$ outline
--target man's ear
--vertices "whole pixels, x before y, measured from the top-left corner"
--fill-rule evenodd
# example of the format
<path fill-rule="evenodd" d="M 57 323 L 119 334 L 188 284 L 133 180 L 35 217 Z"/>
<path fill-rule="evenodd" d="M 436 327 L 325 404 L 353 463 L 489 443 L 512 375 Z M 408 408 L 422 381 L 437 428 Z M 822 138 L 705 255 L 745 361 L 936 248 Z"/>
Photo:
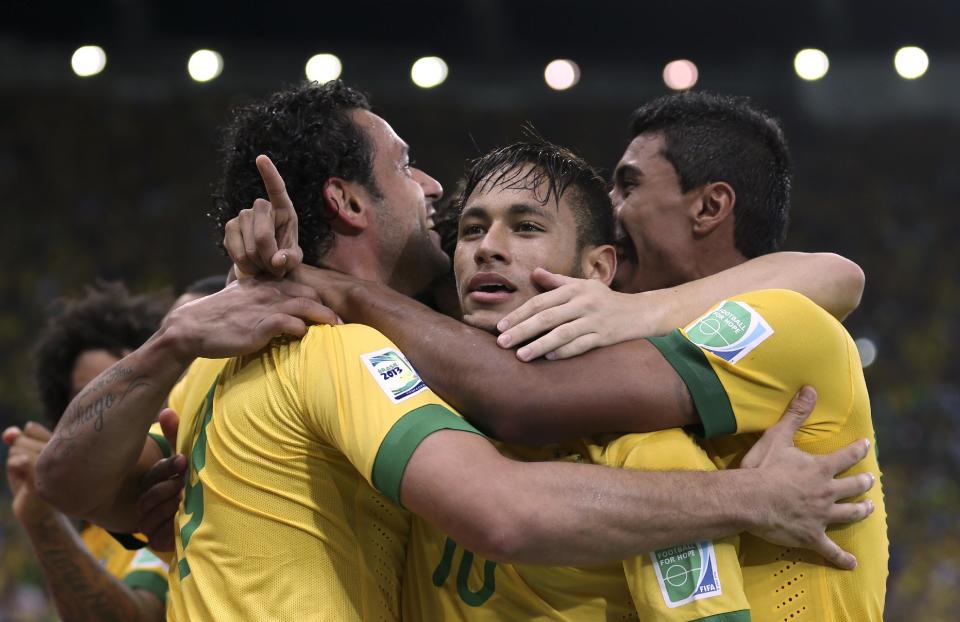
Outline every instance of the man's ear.
<path fill-rule="evenodd" d="M 372 220 L 372 205 L 367 194 L 359 184 L 336 177 L 330 177 L 324 184 L 323 190 L 324 206 L 332 220 L 333 231 L 344 234 L 355 234 L 367 228 Z"/>
<path fill-rule="evenodd" d="M 693 234 L 700 237 L 708 235 L 715 230 L 729 218 L 729 223 L 733 225 L 733 210 L 736 198 L 734 189 L 727 182 L 713 182 L 704 186 L 701 191 L 700 199 L 697 203 L 696 210 L 693 216 Z"/>
<path fill-rule="evenodd" d="M 581 255 L 581 273 L 584 278 L 599 280 L 608 286 L 611 284 L 616 272 L 617 264 L 617 255 L 615 247 L 611 245 L 597 245 L 599 246 L 589 247 L 584 250 Z"/>

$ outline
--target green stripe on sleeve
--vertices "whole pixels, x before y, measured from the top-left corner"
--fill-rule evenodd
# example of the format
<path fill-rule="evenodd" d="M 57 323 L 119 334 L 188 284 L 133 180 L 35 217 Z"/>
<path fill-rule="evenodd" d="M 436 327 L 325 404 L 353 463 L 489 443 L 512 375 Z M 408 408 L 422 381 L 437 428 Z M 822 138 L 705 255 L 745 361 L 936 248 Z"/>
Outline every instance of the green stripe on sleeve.
<path fill-rule="evenodd" d="M 723 613 L 693 620 L 690 622 L 751 622 L 751 615 L 749 610 L 739 610 L 739 611 Z"/>
<path fill-rule="evenodd" d="M 687 386 L 701 420 L 701 425 L 692 430 L 705 439 L 736 433 L 737 426 L 728 395 L 703 351 L 684 337 L 678 329 L 666 336 L 649 338 L 650 343 L 654 345 L 672 366 Z"/>
<path fill-rule="evenodd" d="M 381 444 L 374 463 L 372 477 L 374 486 L 400 506 L 400 487 L 404 471 L 411 456 L 422 441 L 431 434 L 442 429 L 448 429 L 481 434 L 475 427 L 443 406 L 436 404 L 428 404 L 406 413 L 393 425 Z"/>
<path fill-rule="evenodd" d="M 122 582 L 129 587 L 133 589 L 140 589 L 148 592 L 156 596 L 159 600 L 161 604 L 166 604 L 168 585 L 167 579 L 157 573 L 144 570 L 136 570 L 128 574 L 124 577 Z"/>
<path fill-rule="evenodd" d="M 172 451 L 171 447 L 164 436 L 159 434 L 153 433 L 149 433 L 149 437 L 153 439 L 156 443 L 161 451 L 164 458 L 168 458 L 172 455 Z"/>

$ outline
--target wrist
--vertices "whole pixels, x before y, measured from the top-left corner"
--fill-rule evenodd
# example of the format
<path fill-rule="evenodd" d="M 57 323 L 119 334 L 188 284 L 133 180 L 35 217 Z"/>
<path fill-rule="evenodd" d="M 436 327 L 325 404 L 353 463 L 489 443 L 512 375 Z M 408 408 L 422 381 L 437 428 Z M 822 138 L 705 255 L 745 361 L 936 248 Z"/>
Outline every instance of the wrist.
<path fill-rule="evenodd" d="M 194 335 L 190 329 L 190 323 L 188 319 L 179 315 L 175 309 L 163 322 L 160 328 L 154 336 L 144 344 L 145 354 L 151 358 L 157 358 L 171 365 L 175 365 L 185 370 L 199 355 L 199 347 L 201 340 Z"/>
<path fill-rule="evenodd" d="M 40 526 L 56 514 L 56 510 L 37 495 L 31 492 L 21 492 L 14 497 L 12 509 L 15 517 L 25 529 L 29 529 Z"/>
<path fill-rule="evenodd" d="M 633 317 L 644 319 L 636 323 L 638 333 L 633 338 L 641 338 L 665 335 L 676 328 L 670 306 L 672 300 L 667 290 L 653 290 L 636 294 L 624 294 L 631 299 Z"/>

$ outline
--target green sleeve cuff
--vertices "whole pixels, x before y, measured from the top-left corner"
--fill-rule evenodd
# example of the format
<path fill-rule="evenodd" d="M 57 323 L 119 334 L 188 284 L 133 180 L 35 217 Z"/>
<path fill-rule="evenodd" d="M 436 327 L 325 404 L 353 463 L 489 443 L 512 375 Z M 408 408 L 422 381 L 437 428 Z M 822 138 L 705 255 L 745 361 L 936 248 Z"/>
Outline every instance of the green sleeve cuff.
<path fill-rule="evenodd" d="M 701 425 L 693 428 L 693 432 L 704 438 L 712 438 L 735 433 L 737 428 L 736 419 L 727 394 L 715 371 L 702 350 L 685 338 L 678 329 L 668 335 L 648 339 L 660 352 L 682 379 L 689 391 L 700 417 Z"/>
<path fill-rule="evenodd" d="M 154 595 L 159 599 L 160 603 L 165 605 L 168 591 L 168 580 L 157 573 L 145 570 L 135 570 L 124 577 L 122 582 L 130 588 L 144 590 Z"/>
<path fill-rule="evenodd" d="M 751 615 L 749 610 L 739 610 L 739 611 L 723 613 L 693 620 L 690 622 L 751 622 Z"/>
<path fill-rule="evenodd" d="M 407 413 L 394 424 L 381 444 L 374 463 L 372 477 L 374 486 L 398 505 L 402 505 L 400 501 L 400 487 L 404 471 L 411 456 L 422 441 L 431 434 L 442 429 L 449 429 L 481 434 L 475 427 L 443 406 L 436 404 L 427 404 Z"/>
<path fill-rule="evenodd" d="M 156 443 L 161 451 L 164 458 L 169 458 L 172 454 L 172 449 L 164 436 L 159 434 L 153 433 L 149 433 L 149 437 L 153 439 Z"/>

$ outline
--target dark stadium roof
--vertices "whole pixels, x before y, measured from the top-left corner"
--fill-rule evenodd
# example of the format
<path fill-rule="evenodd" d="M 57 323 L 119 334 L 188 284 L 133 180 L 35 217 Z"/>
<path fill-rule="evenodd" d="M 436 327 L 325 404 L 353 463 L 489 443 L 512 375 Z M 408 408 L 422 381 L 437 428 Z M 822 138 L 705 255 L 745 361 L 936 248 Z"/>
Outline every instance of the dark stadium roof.
<path fill-rule="evenodd" d="M 254 45 L 345 51 L 362 47 L 393 53 L 438 53 L 454 59 L 465 58 L 507 61 L 512 54 L 593 56 L 710 54 L 715 57 L 745 57 L 759 54 L 791 56 L 799 47 L 818 46 L 838 52 L 887 52 L 903 44 L 917 44 L 942 53 L 958 50 L 960 43 L 955 35 L 960 19 L 960 3 L 941 0 L 915 0 L 909 3 L 884 0 L 774 2 L 757 0 L 647 2 L 614 0 L 445 0 L 403 1 L 350 0 L 346 2 L 283 0 L 256 3 L 194 0 L 90 0 L 83 2 L 43 2 L 14 0 L 3 3 L 0 38 L 25 39 L 32 43 L 78 44 L 93 40 L 118 48 L 134 48 L 177 41 L 215 45 L 242 40 Z"/>

